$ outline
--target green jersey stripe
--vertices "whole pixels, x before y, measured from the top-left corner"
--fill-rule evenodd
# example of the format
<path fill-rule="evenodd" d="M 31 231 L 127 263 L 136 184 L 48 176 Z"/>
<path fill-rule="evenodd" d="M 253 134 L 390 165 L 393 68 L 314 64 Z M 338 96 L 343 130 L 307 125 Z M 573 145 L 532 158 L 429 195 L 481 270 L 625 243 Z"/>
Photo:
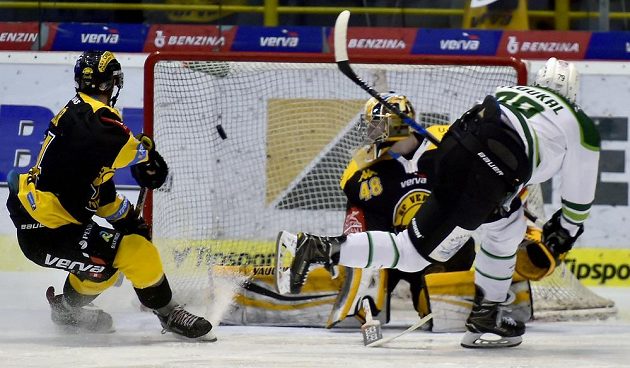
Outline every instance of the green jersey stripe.
<path fill-rule="evenodd" d="M 491 258 L 496 259 L 501 259 L 505 260 L 513 258 L 516 256 L 516 253 L 513 254 L 509 256 L 499 256 L 491 253 L 485 249 L 484 250 L 483 244 L 480 248 L 481 251 L 485 254 Z"/>
<path fill-rule="evenodd" d="M 503 277 L 493 276 L 479 270 L 479 268 L 477 268 L 474 270 L 485 277 L 496 280 L 503 281 L 511 279 L 512 277 L 511 275 L 507 277 Z"/>
<path fill-rule="evenodd" d="M 373 258 L 373 242 L 370 232 L 366 232 L 368 238 L 369 248 L 369 252 L 368 257 L 367 264 L 365 268 L 367 268 L 371 266 Z"/>
<path fill-rule="evenodd" d="M 399 260 L 400 255 L 395 241 L 391 233 L 389 233 L 389 236 L 391 240 L 394 249 L 395 255 L 394 260 L 390 268 L 394 268 L 396 267 Z"/>

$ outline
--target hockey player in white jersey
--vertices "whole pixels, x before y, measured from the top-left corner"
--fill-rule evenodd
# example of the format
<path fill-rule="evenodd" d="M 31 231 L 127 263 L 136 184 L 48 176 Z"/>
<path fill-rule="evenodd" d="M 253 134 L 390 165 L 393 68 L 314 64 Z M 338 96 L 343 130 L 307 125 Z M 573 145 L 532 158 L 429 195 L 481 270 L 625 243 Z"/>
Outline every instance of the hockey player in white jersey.
<path fill-rule="evenodd" d="M 498 88 L 494 96 L 488 96 L 454 123 L 439 145 L 436 178 L 432 194 L 412 220 L 408 229 L 397 234 L 373 231 L 330 237 L 299 233 L 295 244 L 286 244 L 278 237 L 278 258 L 287 250 L 294 254 L 288 281 L 276 280 L 279 292 L 298 294 L 312 264 L 322 264 L 329 269 L 334 264 L 357 268 L 393 268 L 408 272 L 417 272 L 436 262 L 444 262 L 454 255 L 466 242 L 475 230 L 480 229 L 482 243 L 475 259 L 475 296 L 471 313 L 466 322 L 467 331 L 460 344 L 468 348 L 509 347 L 521 344 L 526 325 L 505 314 L 505 306 L 511 302 L 508 292 L 515 266 L 517 250 L 527 226 L 518 193 L 526 185 L 544 182 L 560 174 L 562 206 L 543 227 L 543 247 L 534 247 L 526 253 L 534 265 L 553 263 L 570 250 L 581 233 L 594 199 L 597 178 L 600 143 L 599 134 L 592 120 L 575 104 L 578 90 L 578 74 L 573 63 L 551 58 L 539 72 L 533 86 L 515 86 Z"/>

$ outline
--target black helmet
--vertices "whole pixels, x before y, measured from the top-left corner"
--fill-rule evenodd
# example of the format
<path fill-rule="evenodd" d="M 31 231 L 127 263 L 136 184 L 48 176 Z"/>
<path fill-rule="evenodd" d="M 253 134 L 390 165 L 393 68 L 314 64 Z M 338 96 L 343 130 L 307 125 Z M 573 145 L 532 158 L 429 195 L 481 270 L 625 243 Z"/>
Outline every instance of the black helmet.
<path fill-rule="evenodd" d="M 112 91 L 115 85 L 120 90 L 123 86 L 123 75 L 120 63 L 116 59 L 113 53 L 109 51 L 86 51 L 81 54 L 77 60 L 74 70 L 75 88 L 77 92 L 83 92 L 89 94 L 97 93 L 98 94 Z"/>

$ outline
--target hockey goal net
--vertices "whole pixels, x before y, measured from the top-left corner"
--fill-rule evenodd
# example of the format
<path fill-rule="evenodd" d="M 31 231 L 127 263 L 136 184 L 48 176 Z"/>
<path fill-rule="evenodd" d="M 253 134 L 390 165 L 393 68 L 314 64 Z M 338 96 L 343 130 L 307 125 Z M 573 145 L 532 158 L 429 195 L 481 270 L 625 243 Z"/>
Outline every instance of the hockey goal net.
<path fill-rule="evenodd" d="M 346 199 L 339 187 L 339 179 L 354 150 L 362 144 L 355 125 L 369 96 L 341 74 L 328 55 L 268 54 L 205 54 L 157 53 L 148 57 L 145 69 L 145 131 L 154 136 L 159 151 L 169 163 L 170 173 L 166 184 L 150 196 L 147 216 L 152 222 L 155 243 L 160 249 L 170 281 L 185 302 L 202 301 L 216 277 L 217 266 L 234 266 L 244 278 L 255 272 L 269 272 L 272 264 L 275 238 L 279 230 L 304 231 L 320 234 L 340 234 L 342 230 Z M 394 90 L 408 96 L 415 106 L 419 120 L 436 123 L 450 123 L 498 86 L 527 82 L 527 73 L 523 63 L 514 59 L 424 57 L 410 56 L 393 58 L 354 57 L 353 65 L 359 76 L 380 91 Z M 552 309 L 591 309 L 610 304 L 577 283 L 566 283 L 560 275 L 553 275 L 559 282 L 543 289 L 534 287 L 534 312 Z"/>

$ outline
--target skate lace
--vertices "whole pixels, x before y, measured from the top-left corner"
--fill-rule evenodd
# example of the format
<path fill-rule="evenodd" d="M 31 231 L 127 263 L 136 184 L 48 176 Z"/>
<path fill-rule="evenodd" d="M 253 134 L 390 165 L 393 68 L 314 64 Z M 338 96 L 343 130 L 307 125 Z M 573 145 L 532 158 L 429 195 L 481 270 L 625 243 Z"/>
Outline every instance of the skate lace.
<path fill-rule="evenodd" d="M 515 302 L 516 296 L 510 289 L 507 294 L 506 300 L 503 302 L 498 304 L 496 322 L 498 326 L 505 324 L 512 326 L 516 326 L 517 322 L 510 316 L 504 314 L 512 313 L 512 309 L 508 306 Z"/>
<path fill-rule="evenodd" d="M 517 326 L 517 322 L 510 316 L 503 315 L 506 313 L 511 313 L 513 309 L 503 306 L 499 305 L 497 309 L 496 324 L 497 326 L 501 326 L 506 324 L 514 327 Z"/>
<path fill-rule="evenodd" d="M 165 326 L 162 331 L 162 334 L 164 334 L 169 330 L 172 325 L 174 325 L 185 328 L 190 328 L 200 317 L 194 315 L 184 310 L 182 306 L 178 306 L 173 309 L 169 315 Z"/>

